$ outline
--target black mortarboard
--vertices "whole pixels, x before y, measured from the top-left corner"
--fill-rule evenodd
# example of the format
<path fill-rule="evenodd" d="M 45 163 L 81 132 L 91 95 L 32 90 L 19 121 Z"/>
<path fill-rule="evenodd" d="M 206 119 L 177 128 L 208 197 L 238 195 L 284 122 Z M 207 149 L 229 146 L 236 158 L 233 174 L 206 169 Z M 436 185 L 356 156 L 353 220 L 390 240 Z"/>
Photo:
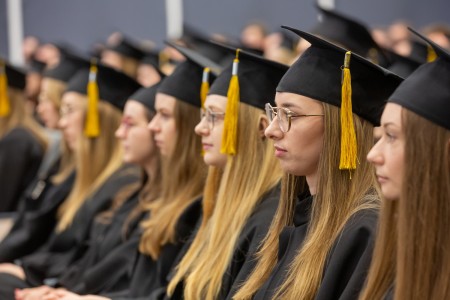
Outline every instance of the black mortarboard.
<path fill-rule="evenodd" d="M 273 101 L 278 83 L 289 67 L 285 65 L 266 59 L 261 56 L 256 55 L 240 49 L 238 56 L 239 60 L 238 73 L 237 72 L 240 90 L 240 101 L 264 110 L 265 103 Z M 209 94 L 215 94 L 223 96 L 227 96 L 234 64 L 230 63 L 217 78 L 209 90 Z M 235 54 L 238 49 L 218 44 L 219 46 L 228 51 Z"/>
<path fill-rule="evenodd" d="M 105 48 L 108 50 L 110 50 L 118 53 L 124 56 L 132 58 L 139 61 L 140 60 L 145 56 L 145 53 L 143 49 L 133 41 L 132 41 L 128 38 L 122 37 L 118 43 L 114 45 L 110 45 Z"/>
<path fill-rule="evenodd" d="M 419 61 L 413 57 L 409 56 L 404 56 L 396 53 L 389 50 L 384 50 L 385 52 L 389 56 L 390 64 L 387 69 L 396 74 L 404 78 L 408 77 L 412 73 L 422 64 L 426 61 Z"/>
<path fill-rule="evenodd" d="M 412 39 L 411 42 L 411 51 L 409 55 L 409 56 L 414 58 L 416 60 L 425 62 L 429 62 L 433 61 L 436 57 L 436 54 L 432 47 L 423 42 L 416 39 Z"/>
<path fill-rule="evenodd" d="M 330 42 L 335 43 L 349 50 L 369 59 L 373 62 L 383 64 L 386 59 L 380 47 L 374 40 L 367 26 L 361 22 L 344 15 L 334 10 L 330 10 L 317 5 L 317 7 L 320 12 L 318 24 L 310 30 L 310 32 Z"/>
<path fill-rule="evenodd" d="M 35 73 L 42 74 L 44 71 L 46 67 L 46 63 L 39 60 L 34 57 L 32 57 L 29 63 L 28 68 L 28 73 Z"/>
<path fill-rule="evenodd" d="M 6 63 L 7 62 L 0 57 L 0 117 L 4 117 L 9 115 L 11 109 L 9 97 L 8 92 L 8 87 L 15 88 L 23 91 L 25 89 L 26 81 L 26 74 L 21 70 Z"/>
<path fill-rule="evenodd" d="M 277 88 L 277 92 L 285 92 L 298 94 L 339 107 L 341 116 L 341 145 L 339 169 L 344 170 L 355 170 L 357 165 L 357 145 L 356 134 L 353 121 L 353 112 L 378 127 L 384 105 L 391 94 L 403 79 L 379 66 L 374 64 L 360 56 L 310 34 L 293 28 L 283 27 L 294 32 L 312 44 L 290 68 L 280 82 Z"/>
<path fill-rule="evenodd" d="M 98 63 L 97 68 L 96 81 L 98 86 L 99 98 L 101 100 L 107 101 L 121 110 L 123 109 L 125 103 L 129 96 L 142 87 L 142 86 L 133 79 L 125 74 L 114 69 Z M 87 67 L 80 70 L 69 80 L 66 92 L 74 91 L 81 94 L 88 95 L 88 85 L 90 76 L 92 76 L 92 73 Z"/>
<path fill-rule="evenodd" d="M 152 66 L 158 73 L 161 77 L 164 77 L 165 75 L 160 69 L 160 64 L 161 66 L 160 59 L 160 52 L 158 51 L 147 51 L 146 50 L 145 55 L 140 61 L 140 64 L 144 64 Z"/>
<path fill-rule="evenodd" d="M 436 124 L 450 130 L 450 53 L 420 34 L 410 28 L 410 30 L 427 42 L 434 50 L 437 55 L 437 59 L 432 62 L 423 64 L 402 83 L 390 97 L 389 102 L 396 103 L 414 112 Z"/>
<path fill-rule="evenodd" d="M 45 71 L 43 74 L 44 77 L 52 78 L 60 81 L 67 82 L 76 72 L 82 68 L 89 68 L 89 62 L 87 59 L 80 56 L 69 51 L 66 51 L 62 56 L 58 64 L 54 67 Z"/>
<path fill-rule="evenodd" d="M 149 87 L 139 89 L 139 90 L 129 97 L 130 100 L 134 100 L 141 103 L 152 112 L 155 112 L 155 98 L 157 91 L 158 87 L 161 85 L 162 81 L 159 82 Z"/>
<path fill-rule="evenodd" d="M 186 57 L 186 61 L 179 64 L 171 75 L 165 78 L 158 90 L 159 93 L 163 93 L 174 97 L 197 107 L 201 107 L 202 99 L 203 97 L 201 93 L 202 85 L 204 77 L 204 69 L 206 68 L 211 71 L 211 73 L 208 79 L 208 84 L 212 82 L 217 75 L 221 72 L 221 67 L 217 64 L 194 50 L 183 47 L 170 42 L 166 42 L 169 46 L 173 47 Z"/>
<path fill-rule="evenodd" d="M 341 96 L 342 68 L 347 50 L 333 44 L 308 33 L 293 28 L 282 26 L 294 32 L 312 44 L 304 53 L 290 68 L 277 86 L 277 91 L 295 93 L 337 106 L 341 108 Z M 353 112 L 375 125 L 379 124 L 381 113 L 388 98 L 400 83 L 402 78 L 352 52 L 350 61 Z"/>

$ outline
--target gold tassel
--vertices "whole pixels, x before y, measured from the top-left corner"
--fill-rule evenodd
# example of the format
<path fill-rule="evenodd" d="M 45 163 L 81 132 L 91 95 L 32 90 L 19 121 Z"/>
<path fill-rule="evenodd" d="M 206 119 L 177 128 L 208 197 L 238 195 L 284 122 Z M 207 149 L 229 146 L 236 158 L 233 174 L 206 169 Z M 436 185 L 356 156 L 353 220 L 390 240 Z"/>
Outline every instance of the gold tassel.
<path fill-rule="evenodd" d="M 351 82 L 350 63 L 351 53 L 349 50 L 345 55 L 343 70 L 342 90 L 341 117 L 341 149 L 339 170 L 356 170 L 357 154 L 357 146 L 356 135 L 353 121 L 352 106 L 352 91 Z"/>
<path fill-rule="evenodd" d="M 8 95 L 8 82 L 6 74 L 6 68 L 5 63 L 4 61 L 0 59 L 0 117 L 5 117 L 9 115 L 10 113 L 10 103 Z"/>
<path fill-rule="evenodd" d="M 429 45 L 427 47 L 427 62 L 433 62 L 437 57 L 437 55 L 434 49 Z"/>
<path fill-rule="evenodd" d="M 85 127 L 84 132 L 87 137 L 98 137 L 100 133 L 99 115 L 98 111 L 99 93 L 97 82 L 97 73 L 98 71 L 95 59 L 91 63 L 89 75 L 89 80 L 87 88 L 88 102 L 87 113 Z"/>
<path fill-rule="evenodd" d="M 236 154 L 237 126 L 238 120 L 238 116 L 240 97 L 240 92 L 238 76 L 239 55 L 240 49 L 237 49 L 235 58 L 233 63 L 232 74 L 227 95 L 227 105 L 224 120 L 223 136 L 222 137 L 221 153 L 232 155 Z"/>
<path fill-rule="evenodd" d="M 204 67 L 203 74 L 201 88 L 200 94 L 201 100 L 201 107 L 204 108 L 204 104 L 209 91 L 210 86 L 209 85 L 209 80 L 210 68 L 206 67 L 205 69 Z"/>

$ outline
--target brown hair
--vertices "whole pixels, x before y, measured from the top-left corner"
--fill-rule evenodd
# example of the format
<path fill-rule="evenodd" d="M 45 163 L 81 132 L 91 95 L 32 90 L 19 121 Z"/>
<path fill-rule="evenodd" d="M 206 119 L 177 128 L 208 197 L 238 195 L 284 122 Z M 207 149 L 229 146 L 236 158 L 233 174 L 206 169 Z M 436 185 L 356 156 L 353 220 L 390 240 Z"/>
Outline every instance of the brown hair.
<path fill-rule="evenodd" d="M 177 267 L 177 272 L 168 287 L 168 295 L 172 294 L 179 281 L 185 278 L 184 299 L 217 299 L 220 293 L 223 277 L 232 259 L 238 239 L 244 226 L 263 196 L 280 181 L 282 174 L 277 161 L 272 152 L 273 142 L 261 136 L 261 119 L 266 117 L 260 109 L 241 103 L 239 109 L 237 147 L 237 155 L 228 157 L 228 161 L 223 172 L 214 167 L 210 167 L 207 184 L 204 191 L 204 212 L 201 226 L 190 248 Z"/>
<path fill-rule="evenodd" d="M 395 283 L 394 299 L 450 299 L 450 293 L 450 254 L 450 237 L 448 233 L 450 226 L 450 204 L 449 200 L 450 190 L 450 131 L 427 120 L 408 110 L 402 109 L 402 123 L 405 136 L 405 143 L 403 181 L 401 195 L 399 201 L 387 201 L 381 216 L 380 234 L 377 238 L 373 261 L 370 269 L 366 288 L 360 299 L 382 299 L 389 288 Z"/>
<path fill-rule="evenodd" d="M 162 247 L 168 243 L 176 243 L 176 233 L 175 228 L 179 218 L 187 207 L 193 203 L 202 193 L 205 181 L 206 171 L 201 155 L 201 141 L 194 131 L 196 124 L 200 121 L 199 117 L 198 108 L 179 100 L 175 101 L 174 116 L 176 123 L 176 140 L 174 150 L 170 157 L 162 159 L 162 175 L 161 192 L 160 197 L 148 205 L 147 209 L 151 211 L 151 218 L 141 223 L 144 230 L 142 235 L 139 247 L 140 252 L 149 255 L 154 259 L 158 258 Z"/>
<path fill-rule="evenodd" d="M 355 213 L 364 209 L 377 209 L 379 205 L 379 198 L 375 189 L 375 173 L 372 166 L 364 159 L 372 143 L 372 134 L 373 126 L 368 122 L 353 114 L 358 147 L 358 159 L 360 163 L 355 171 L 351 175 L 351 181 L 349 172 L 339 170 L 338 165 L 340 154 L 340 108 L 324 103 L 324 135 L 323 148 L 319 159 L 317 192 L 312 203 L 311 219 L 305 241 L 291 264 L 284 282 L 275 294 L 274 299 L 313 299 L 320 287 L 327 256 L 347 221 Z M 290 175 L 283 180 L 282 193 L 279 206 L 270 230 L 258 255 L 258 262 L 256 267 L 242 287 L 233 299 L 250 299 L 268 278 L 277 261 L 278 239 L 281 230 L 288 225 L 292 225 L 297 192 L 301 191 L 304 178 Z"/>

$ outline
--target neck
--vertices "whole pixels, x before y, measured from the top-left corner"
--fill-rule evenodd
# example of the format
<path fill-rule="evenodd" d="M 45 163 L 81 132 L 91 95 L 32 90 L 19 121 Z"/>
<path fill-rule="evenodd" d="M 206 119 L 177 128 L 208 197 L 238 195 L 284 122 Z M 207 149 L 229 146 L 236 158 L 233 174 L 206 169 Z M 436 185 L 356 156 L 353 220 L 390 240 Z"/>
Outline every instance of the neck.
<path fill-rule="evenodd" d="M 148 160 L 143 166 L 144 169 L 148 177 L 149 178 L 153 178 L 153 176 L 156 176 L 157 166 L 158 159 L 156 155 L 155 155 L 148 159 Z"/>
<path fill-rule="evenodd" d="M 315 174 L 308 175 L 307 174 L 306 179 L 309 189 L 311 195 L 315 195 L 317 191 L 316 192 L 317 184 L 317 172 L 313 173 Z"/>

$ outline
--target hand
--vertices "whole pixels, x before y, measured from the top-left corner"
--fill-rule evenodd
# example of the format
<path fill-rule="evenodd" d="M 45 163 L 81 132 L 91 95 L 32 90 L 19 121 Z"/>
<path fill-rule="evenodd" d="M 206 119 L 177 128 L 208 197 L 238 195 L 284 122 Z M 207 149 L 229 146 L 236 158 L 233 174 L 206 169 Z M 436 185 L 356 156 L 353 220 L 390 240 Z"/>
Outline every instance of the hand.
<path fill-rule="evenodd" d="M 2 263 L 4 264 L 0 264 L 0 273 L 7 273 L 17 277 L 23 280 L 25 280 L 26 277 L 23 269 L 20 267 L 14 264 L 8 263 Z"/>
<path fill-rule="evenodd" d="M 18 300 L 39 300 L 45 295 L 49 293 L 54 290 L 53 288 L 46 286 L 39 286 L 41 287 L 30 288 L 19 290 L 18 288 L 15 292 L 15 299 Z"/>

